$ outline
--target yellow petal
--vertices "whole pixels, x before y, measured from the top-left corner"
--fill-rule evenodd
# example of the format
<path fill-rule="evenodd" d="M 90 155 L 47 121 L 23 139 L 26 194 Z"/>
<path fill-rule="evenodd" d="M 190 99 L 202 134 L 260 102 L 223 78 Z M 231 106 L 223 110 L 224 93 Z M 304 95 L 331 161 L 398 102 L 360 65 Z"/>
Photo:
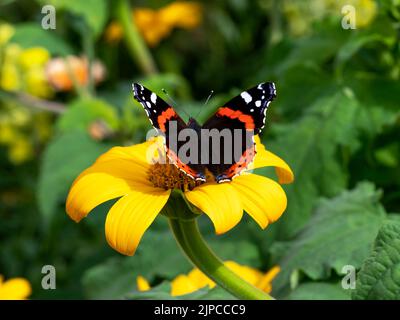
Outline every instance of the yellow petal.
<path fill-rule="evenodd" d="M 171 295 L 174 296 L 178 296 L 188 294 L 198 290 L 199 289 L 201 289 L 195 285 L 192 281 L 187 275 L 178 275 L 171 283 Z"/>
<path fill-rule="evenodd" d="M 279 157 L 271 152 L 266 150 L 264 145 L 261 142 L 259 136 L 255 136 L 256 150 L 257 152 L 253 163 L 249 169 L 254 169 L 269 166 L 274 166 L 279 180 L 279 183 L 284 184 L 292 183 L 294 179 L 294 175 L 291 169 L 287 163 Z"/>
<path fill-rule="evenodd" d="M 21 278 L 16 278 L 6 281 L 0 285 L 0 300 L 16 300 L 25 299 L 30 295 L 32 290 L 31 289 L 30 283 L 25 279 Z"/>
<path fill-rule="evenodd" d="M 241 265 L 233 261 L 227 261 L 223 264 L 228 268 L 236 274 L 251 284 L 256 285 L 262 276 L 262 273 L 256 269 L 247 266 Z"/>
<path fill-rule="evenodd" d="M 262 277 L 257 285 L 257 287 L 266 292 L 269 293 L 272 289 L 271 283 L 272 281 L 280 271 L 280 267 L 279 266 L 275 266 L 272 268 L 264 275 Z"/>
<path fill-rule="evenodd" d="M 133 255 L 144 233 L 167 202 L 171 191 L 169 190 L 156 189 L 147 193 L 143 191 L 132 191 L 127 195 L 118 200 L 110 210 L 106 219 L 105 231 L 107 240 L 111 247 L 123 254 L 128 255 Z"/>
<path fill-rule="evenodd" d="M 112 160 L 119 160 L 121 159 L 133 161 L 137 163 L 145 166 L 153 163 L 153 159 L 157 154 L 158 149 L 162 148 L 162 144 L 163 142 L 161 137 L 155 137 L 150 140 L 143 143 L 137 144 L 132 146 L 124 147 L 114 147 L 107 152 L 100 156 L 96 161 L 96 163 Z"/>
<path fill-rule="evenodd" d="M 195 27 L 200 24 L 202 17 L 202 8 L 201 4 L 194 2 L 190 2 L 176 1 L 159 10 L 159 12 L 161 21 L 170 27 L 176 26 L 183 27 L 181 28 L 191 29 Z"/>
<path fill-rule="evenodd" d="M 187 276 L 189 276 L 188 277 L 196 287 L 198 289 L 200 289 L 206 286 L 210 287 L 208 288 L 214 288 L 216 284 L 201 271 L 197 268 L 195 268 L 189 272 Z"/>
<path fill-rule="evenodd" d="M 244 209 L 263 229 L 270 223 L 275 221 L 279 218 L 286 208 L 287 202 L 286 194 L 280 185 L 273 180 L 259 175 L 251 174 L 247 174 L 236 177 L 230 184 L 236 189 L 242 203 Z"/>
<path fill-rule="evenodd" d="M 243 213 L 243 209 L 240 200 L 233 187 L 228 183 L 214 184 L 216 183 L 206 183 L 195 188 L 194 190 L 185 192 L 185 195 L 188 201 L 205 213 L 212 220 L 217 234 L 221 234 L 233 228 L 241 219 Z"/>
<path fill-rule="evenodd" d="M 138 291 L 147 291 L 151 289 L 151 287 L 148 281 L 142 276 L 138 276 L 136 280 L 137 284 Z"/>
<path fill-rule="evenodd" d="M 133 190 L 137 190 L 150 191 L 154 189 L 147 178 L 147 171 L 150 166 L 147 162 L 145 154 L 151 144 L 148 142 L 130 147 L 115 147 L 99 157 L 93 165 L 80 174 L 73 184 L 69 192 L 66 205 L 66 210 L 69 215 L 74 221 L 78 222 L 83 218 L 94 208 L 100 204 L 107 201 L 127 194 Z"/>

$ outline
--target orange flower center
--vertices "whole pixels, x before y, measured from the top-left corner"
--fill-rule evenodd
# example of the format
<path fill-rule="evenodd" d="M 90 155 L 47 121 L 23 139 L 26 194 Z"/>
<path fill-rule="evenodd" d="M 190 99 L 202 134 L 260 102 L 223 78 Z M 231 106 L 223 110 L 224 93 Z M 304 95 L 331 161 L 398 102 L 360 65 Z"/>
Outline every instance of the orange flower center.
<path fill-rule="evenodd" d="M 152 165 L 148 172 L 148 177 L 150 182 L 156 187 L 162 188 L 166 190 L 171 189 L 179 189 L 183 191 L 189 190 L 193 190 L 197 186 L 198 186 L 205 182 L 195 180 L 191 178 L 181 171 L 174 165 L 170 163 L 162 164 L 156 163 Z"/>

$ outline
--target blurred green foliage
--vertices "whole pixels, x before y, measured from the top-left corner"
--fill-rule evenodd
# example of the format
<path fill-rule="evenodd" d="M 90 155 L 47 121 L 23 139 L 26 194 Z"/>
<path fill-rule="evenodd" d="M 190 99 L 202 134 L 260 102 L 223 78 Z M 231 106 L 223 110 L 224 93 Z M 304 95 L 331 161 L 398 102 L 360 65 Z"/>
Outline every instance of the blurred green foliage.
<path fill-rule="evenodd" d="M 104 236 L 104 218 L 113 201 L 98 207 L 79 226 L 68 218 L 64 209 L 66 195 L 73 179 L 102 153 L 113 145 L 130 145 L 144 140 L 150 125 L 142 109 L 132 98 L 130 83 L 138 80 L 167 99 L 160 90 L 164 87 L 177 102 L 177 111 L 186 119 L 190 114 L 203 120 L 219 105 L 245 88 L 267 80 L 276 82 L 278 96 L 267 113 L 267 125 L 262 138 L 267 148 L 287 161 L 295 173 L 295 183 L 284 187 L 288 197 L 288 207 L 281 219 L 263 231 L 251 219 L 244 219 L 238 227 L 223 236 L 215 236 L 210 222 L 204 218 L 198 219 L 210 245 L 222 258 L 264 270 L 278 264 L 282 270 L 273 283 L 273 296 L 284 299 L 398 299 L 400 290 L 399 272 L 400 232 L 399 226 L 400 198 L 400 28 L 400 3 L 395 0 L 371 0 L 347 1 L 355 6 L 359 24 L 355 30 L 341 27 L 343 1 L 257 0 L 202 1 L 202 22 L 195 28 L 187 30 L 177 28 L 150 50 L 159 70 L 157 74 L 145 75 L 134 61 L 123 40 L 111 41 L 107 35 L 111 23 L 116 20 L 114 1 L 9 0 L 0 5 L 0 23 L 8 23 L 15 30 L 5 44 L 0 41 L 0 76 L 5 74 L 5 47 L 12 44 L 23 50 L 33 47 L 43 47 L 54 58 L 73 54 L 103 61 L 107 76 L 95 86 L 92 75 L 86 84 L 74 83 L 75 90 L 55 91 L 46 99 L 27 96 L 24 87 L 11 91 L 0 87 L 0 273 L 9 277 L 24 276 L 33 284 L 33 298 L 123 298 L 140 299 L 169 298 L 170 280 L 192 269 L 177 247 L 164 218 L 160 216 L 145 235 L 134 257 L 122 257 L 107 246 Z M 42 290 L 41 285 L 41 267 L 47 264 L 55 265 L 57 272 L 57 290 Z M 41 29 L 41 7 L 45 4 L 54 4 L 57 14 L 57 30 Z M 341 286 L 343 265 L 353 265 L 358 272 L 356 290 L 344 290 Z M 10 151 L 22 136 L 29 146 L 31 154 L 23 161 L 13 163 Z M 217 288 L 209 291 L 203 288 L 187 298 L 233 298 Z M 166 5 L 171 1 L 138 1 L 131 1 L 132 8 L 147 7 L 156 9 Z M 150 292 L 138 292 L 135 278 L 143 275 L 154 287 Z M 22 109 L 27 120 L 21 121 L 11 110 Z M 207 105 L 202 105 L 211 89 L 216 94 Z M 37 129 L 37 118 L 44 114 L 46 119 Z M 259 169 L 260 174 L 271 175 L 270 169 Z M 43 139 L 36 138 L 41 131 L 49 132 Z"/>

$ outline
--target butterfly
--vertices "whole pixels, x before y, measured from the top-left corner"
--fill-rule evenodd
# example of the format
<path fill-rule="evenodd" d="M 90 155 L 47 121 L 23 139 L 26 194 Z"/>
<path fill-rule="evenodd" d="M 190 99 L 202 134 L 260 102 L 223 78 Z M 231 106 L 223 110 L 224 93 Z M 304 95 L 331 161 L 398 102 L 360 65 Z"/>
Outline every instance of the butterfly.
<path fill-rule="evenodd" d="M 217 183 L 230 181 L 245 170 L 254 159 L 256 152 L 254 138 L 264 128 L 267 109 L 270 103 L 276 96 L 276 88 L 274 82 L 265 82 L 242 92 L 219 108 L 202 126 L 191 116 L 186 124 L 173 108 L 155 93 L 138 83 L 133 84 L 133 96 L 143 107 L 153 127 L 165 137 L 165 144 L 167 156 L 173 164 L 193 180 L 206 181 L 206 174 L 211 173 Z M 219 140 L 214 137 L 219 135 Z"/>

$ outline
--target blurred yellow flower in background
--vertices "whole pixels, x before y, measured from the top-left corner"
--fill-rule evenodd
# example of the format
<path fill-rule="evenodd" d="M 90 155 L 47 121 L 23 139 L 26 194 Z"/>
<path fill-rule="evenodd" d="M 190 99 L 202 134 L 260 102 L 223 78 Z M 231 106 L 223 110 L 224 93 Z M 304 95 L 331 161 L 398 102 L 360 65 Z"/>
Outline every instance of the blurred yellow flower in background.
<path fill-rule="evenodd" d="M 25 162 L 33 157 L 35 148 L 35 144 L 45 142 L 50 136 L 50 131 L 51 121 L 50 117 L 42 112 L 31 112 L 26 108 L 17 103 L 9 102 L 4 102 L 0 111 L 0 144 L 6 147 L 8 152 L 8 158 L 13 164 L 17 165 Z M 38 97 L 46 98 L 52 95 L 52 91 L 46 79 L 44 69 L 46 64 L 50 57 L 49 51 L 41 47 L 35 47 L 23 49 L 18 45 L 9 42 L 4 49 L 3 64 L 0 70 L 0 88 L 7 91 L 22 91 Z"/>
<path fill-rule="evenodd" d="M 297 0 L 284 0 L 283 5 L 283 11 L 287 19 L 289 31 L 294 36 L 301 36 L 310 33 L 312 30 L 312 24 L 316 21 L 320 21 L 328 17 L 338 17 L 337 23 L 340 27 L 340 19 L 343 17 L 342 8 L 347 5 L 351 5 L 355 8 L 356 18 L 356 28 L 363 28 L 369 25 L 375 17 L 377 13 L 377 3 L 373 0 L 311 0 L 306 2 Z"/>
<path fill-rule="evenodd" d="M 375 17 L 377 13 L 377 3 L 373 0 L 344 0 L 336 1 L 330 0 L 342 7 L 346 5 L 351 5 L 355 7 L 356 13 L 356 27 L 362 28 L 368 26 L 372 22 Z"/>
<path fill-rule="evenodd" d="M 22 50 L 19 45 L 13 44 L 8 44 L 4 49 L 3 54 L 2 65 L 0 65 L 0 88 L 9 91 L 17 91 L 21 86 L 20 73 L 18 65 L 18 59 L 20 54 Z"/>
<path fill-rule="evenodd" d="M 11 43 L 4 48 L 4 57 L 0 72 L 0 88 L 9 91 L 22 91 L 41 98 L 47 98 L 52 96 L 53 92 L 47 81 L 45 73 L 45 66 L 50 58 L 50 53 L 45 48 L 39 47 L 34 47 L 26 49 L 22 49 L 19 45 Z"/>
<path fill-rule="evenodd" d="M 45 112 L 32 112 L 27 108 L 17 104 L 4 104 L 0 110 L 0 144 L 6 147 L 8 152 L 8 159 L 15 165 L 21 164 L 33 158 L 36 144 L 45 142 L 51 137 L 51 115 Z"/>
<path fill-rule="evenodd" d="M 8 148 L 8 157 L 10 161 L 14 164 L 20 164 L 28 160 L 32 157 L 33 153 L 33 148 L 32 144 L 29 139 L 29 137 L 20 132 L 20 129 L 11 123 L 4 123 L 1 120 L 0 125 L 0 143 Z"/>
<path fill-rule="evenodd" d="M 50 58 L 50 54 L 45 48 L 39 47 L 34 47 L 23 50 L 20 54 L 19 57 L 19 62 L 21 66 L 24 70 L 28 70 L 31 68 L 37 67 L 39 66 L 43 67 L 47 62 Z"/>
<path fill-rule="evenodd" d="M 132 11 L 132 17 L 145 40 L 150 46 L 156 46 L 160 41 L 171 33 L 173 29 L 177 27 L 185 29 L 192 29 L 196 27 L 201 23 L 202 17 L 202 8 L 201 4 L 194 2 L 176 1 L 162 8 L 155 10 L 148 8 L 138 8 Z M 123 32 L 122 27 L 117 22 L 113 22 L 108 27 L 105 34 L 106 40 L 110 42 L 118 41 L 122 38 Z"/>
<path fill-rule="evenodd" d="M 1 46 L 8 42 L 10 38 L 14 35 L 15 31 L 14 27 L 10 24 L 6 23 L 2 23 L 1 25 L 0 23 L 0 46 Z"/>
<path fill-rule="evenodd" d="M 5 90 L 8 91 L 16 91 L 19 89 L 20 85 L 20 78 L 18 70 L 16 66 L 12 65 L 8 64 L 10 65 L 4 65 L 1 71 L 0 76 L 1 74 L 0 81 L 0 87 Z"/>
<path fill-rule="evenodd" d="M 32 157 L 33 153 L 33 147 L 29 140 L 26 137 L 22 136 L 16 136 L 18 137 L 14 138 L 13 142 L 10 146 L 8 153 L 10 161 L 14 163 L 15 164 L 19 164 L 24 162 Z"/>
<path fill-rule="evenodd" d="M 22 278 L 14 278 L 4 281 L 3 277 L 4 276 L 0 275 L 0 300 L 20 300 L 25 299 L 29 297 L 32 291 L 30 283 L 26 279 Z"/>
<path fill-rule="evenodd" d="M 44 98 L 52 96 L 52 91 L 47 81 L 45 73 L 45 64 L 49 61 L 50 57 L 50 53 L 45 49 L 41 47 L 32 47 L 22 51 L 19 57 L 19 64 L 23 72 L 24 88 L 26 92 L 35 96 Z"/>
<path fill-rule="evenodd" d="M 267 293 L 272 292 L 272 287 L 271 283 L 281 269 L 276 265 L 265 273 L 253 268 L 239 264 L 233 261 L 227 261 L 223 264 L 236 274 L 251 284 Z M 180 296 L 194 292 L 205 287 L 214 288 L 216 284 L 197 268 L 195 268 L 187 274 L 178 275 L 171 283 L 171 296 Z M 146 291 L 152 289 L 146 279 L 141 276 L 137 276 L 137 287 L 139 291 Z"/>

